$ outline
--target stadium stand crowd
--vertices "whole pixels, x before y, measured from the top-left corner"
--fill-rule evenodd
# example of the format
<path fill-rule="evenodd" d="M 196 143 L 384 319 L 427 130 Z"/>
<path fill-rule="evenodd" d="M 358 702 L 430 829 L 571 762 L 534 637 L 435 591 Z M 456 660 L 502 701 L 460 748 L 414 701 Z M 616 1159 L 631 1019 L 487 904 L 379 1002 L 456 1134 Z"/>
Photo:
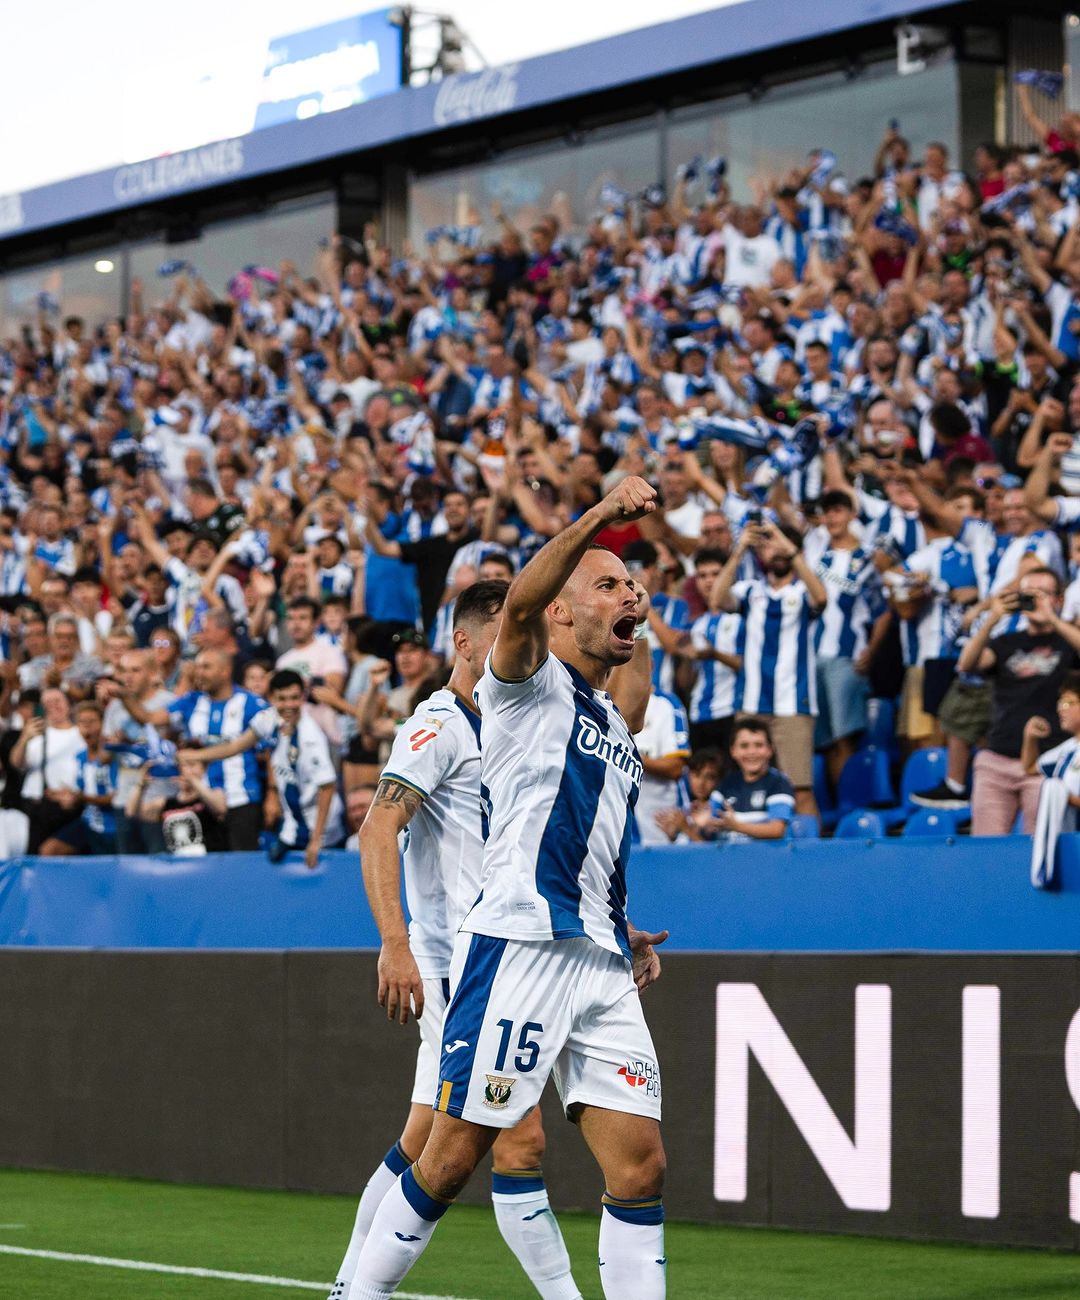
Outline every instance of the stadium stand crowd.
<path fill-rule="evenodd" d="M 930 143 L 919 161 L 895 127 L 882 138 L 873 176 L 846 178 L 829 150 L 732 195 L 722 159 L 686 159 L 674 184 L 631 196 L 608 184 L 580 239 L 549 216 L 520 231 L 501 210 L 430 232 L 423 251 L 335 237 L 302 276 L 293 263 L 241 269 L 218 298 L 189 263 L 161 266 L 161 297 L 134 281 L 126 318 L 87 323 L 42 296 L 36 324 L 0 344 L 0 698 L 3 805 L 29 815 L 29 849 L 46 853 L 238 849 L 335 845 L 358 828 L 397 726 L 448 673 L 454 597 L 476 579 L 505 579 L 624 474 L 644 475 L 659 488 L 662 510 L 600 537 L 650 591 L 654 693 L 638 744 L 646 772 L 636 817 L 642 843 L 774 838 L 839 822 L 839 833 L 971 822 L 975 835 L 1033 828 L 1040 779 L 1034 757 L 1065 739 L 1072 713 L 1056 704 L 1080 646 L 1080 222 L 1080 116 L 1039 123 L 1022 86 L 1022 101 L 1043 147 L 981 146 L 965 161 Z M 311 728 L 279 750 L 272 728 L 255 725 L 286 669 L 303 680 Z M 296 774 L 305 744 L 331 763 L 334 803 L 315 827 L 316 788 Z M 203 766 L 191 747 L 237 740 L 250 730 L 260 744 Z"/>

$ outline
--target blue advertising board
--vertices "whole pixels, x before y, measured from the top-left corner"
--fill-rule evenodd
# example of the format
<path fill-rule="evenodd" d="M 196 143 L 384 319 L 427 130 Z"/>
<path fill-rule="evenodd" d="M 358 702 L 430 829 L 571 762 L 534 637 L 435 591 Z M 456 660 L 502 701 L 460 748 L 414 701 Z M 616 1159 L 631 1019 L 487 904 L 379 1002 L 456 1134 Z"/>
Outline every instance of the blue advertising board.
<path fill-rule="evenodd" d="M 383 9 L 274 39 L 269 46 L 255 121 L 256 130 L 344 109 L 400 89 L 402 68 L 400 27 L 389 23 L 390 10 Z"/>
<path fill-rule="evenodd" d="M 1079 833 L 1060 839 L 1057 892 L 1037 891 L 1029 882 L 1030 838 L 1018 835 L 997 839 L 917 837 L 881 841 L 803 840 L 774 844 L 655 848 L 635 851 L 630 867 L 630 917 L 642 929 L 670 929 L 669 951 L 777 952 L 1080 952 L 1080 838 Z M 137 857 L 28 858 L 0 861 L 0 945 L 104 948 L 321 949 L 376 947 L 379 939 L 364 896 L 357 854 L 325 852 L 316 871 L 308 871 L 298 853 L 273 866 L 264 855 L 240 853 L 191 858 Z"/>

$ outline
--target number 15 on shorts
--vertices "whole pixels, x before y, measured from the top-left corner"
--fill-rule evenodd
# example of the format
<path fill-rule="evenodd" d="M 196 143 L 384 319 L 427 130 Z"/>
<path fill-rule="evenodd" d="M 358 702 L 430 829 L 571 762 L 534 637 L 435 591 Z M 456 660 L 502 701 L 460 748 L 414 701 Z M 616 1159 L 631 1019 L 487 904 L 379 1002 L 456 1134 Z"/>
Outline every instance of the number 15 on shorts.
<path fill-rule="evenodd" d="M 516 1053 L 512 1059 L 513 1066 L 521 1073 L 527 1073 L 535 1069 L 540 1051 L 540 1044 L 535 1040 L 537 1036 L 543 1033 L 544 1026 L 537 1022 L 525 1022 L 520 1029 L 513 1049 Z M 494 1066 L 497 1071 L 505 1071 L 507 1064 L 507 1059 L 514 1041 L 515 1023 L 509 1019 L 502 1019 L 497 1022 L 501 1034 L 499 1047 Z"/>

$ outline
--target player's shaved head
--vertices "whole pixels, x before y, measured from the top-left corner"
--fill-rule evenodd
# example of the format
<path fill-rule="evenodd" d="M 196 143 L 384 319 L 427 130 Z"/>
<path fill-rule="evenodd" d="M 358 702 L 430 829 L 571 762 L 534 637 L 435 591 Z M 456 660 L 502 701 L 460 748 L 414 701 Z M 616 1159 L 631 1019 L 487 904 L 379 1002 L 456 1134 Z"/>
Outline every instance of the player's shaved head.
<path fill-rule="evenodd" d="M 605 576 L 612 575 L 625 579 L 628 575 L 622 560 L 607 548 L 599 545 L 591 545 L 588 549 L 567 581 L 558 599 L 561 601 L 565 597 L 572 605 L 576 597 Z"/>
<path fill-rule="evenodd" d="M 547 607 L 552 650 L 558 657 L 563 657 L 560 648 L 569 639 L 578 650 L 609 668 L 625 662 L 632 656 L 637 602 L 636 588 L 621 559 L 606 548 L 593 545 L 584 555 L 557 598 Z"/>

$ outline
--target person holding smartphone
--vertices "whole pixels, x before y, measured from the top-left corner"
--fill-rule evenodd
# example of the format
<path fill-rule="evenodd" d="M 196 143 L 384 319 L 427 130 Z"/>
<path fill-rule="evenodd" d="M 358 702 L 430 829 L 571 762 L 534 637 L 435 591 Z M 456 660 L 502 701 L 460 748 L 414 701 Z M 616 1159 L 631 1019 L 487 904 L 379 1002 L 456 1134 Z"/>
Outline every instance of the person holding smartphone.
<path fill-rule="evenodd" d="M 1028 774 L 1021 759 L 1025 723 L 1035 715 L 1052 721 L 1056 716 L 1056 702 L 1062 684 L 1080 651 L 1080 629 L 1061 619 L 1061 581 L 1053 569 L 1042 567 L 1031 570 L 1020 579 L 1018 590 L 1000 593 L 993 598 L 986 619 L 965 646 L 957 662 L 958 672 L 982 674 L 991 680 L 992 690 L 990 724 L 984 745 L 975 757 L 972 802 L 972 835 L 1009 835 L 1018 813 L 1022 810 L 1024 834 L 1033 832 L 1041 777 Z M 994 637 L 995 626 L 1020 611 L 1022 601 L 1033 606 L 1026 611 L 1027 629 Z M 1042 748 L 1059 743 L 1065 736 L 1054 726 Z"/>
<path fill-rule="evenodd" d="M 77 791 L 78 753 L 85 749 L 85 743 L 73 721 L 68 696 L 57 687 L 48 687 L 41 693 L 41 701 L 20 733 L 11 755 L 12 764 L 25 773 L 22 791 L 23 810 L 30 818 L 30 853 L 36 853 L 41 844 L 76 815 L 79 796 Z"/>

